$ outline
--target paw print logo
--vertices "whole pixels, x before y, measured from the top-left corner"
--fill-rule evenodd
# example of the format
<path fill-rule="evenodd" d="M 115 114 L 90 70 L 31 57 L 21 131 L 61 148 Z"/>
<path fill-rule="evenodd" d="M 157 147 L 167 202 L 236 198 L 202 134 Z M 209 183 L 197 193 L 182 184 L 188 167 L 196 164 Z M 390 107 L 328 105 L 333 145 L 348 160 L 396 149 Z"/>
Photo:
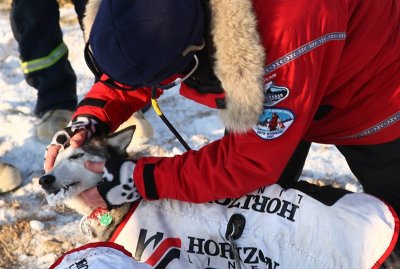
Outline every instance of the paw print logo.
<path fill-rule="evenodd" d="M 139 196 L 136 185 L 134 185 L 133 178 L 131 177 L 127 179 L 128 183 L 129 184 L 123 184 L 122 187 L 123 193 L 122 191 L 121 195 L 126 198 L 127 201 L 134 201 L 138 199 L 139 199 L 140 196 Z"/>
<path fill-rule="evenodd" d="M 135 165 L 132 161 L 124 161 L 120 167 L 119 172 L 119 184 L 108 191 L 106 195 L 107 201 L 111 204 L 116 205 L 120 205 L 124 203 L 131 202 L 138 200 L 140 196 L 134 183 L 133 178 L 133 172 Z"/>

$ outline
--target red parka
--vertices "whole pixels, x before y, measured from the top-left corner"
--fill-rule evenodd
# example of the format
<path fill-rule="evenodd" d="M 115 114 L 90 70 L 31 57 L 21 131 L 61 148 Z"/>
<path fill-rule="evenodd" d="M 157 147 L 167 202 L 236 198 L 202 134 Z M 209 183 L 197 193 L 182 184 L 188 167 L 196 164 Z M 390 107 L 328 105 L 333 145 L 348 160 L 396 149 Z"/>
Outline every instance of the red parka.
<path fill-rule="evenodd" d="M 400 136 L 400 0 L 318 0 L 281 1 L 271 0 L 227 1 L 210 1 L 212 15 L 213 39 L 216 48 L 215 59 L 215 71 L 225 91 L 226 108 L 221 110 L 221 117 L 230 133 L 224 137 L 197 150 L 192 150 L 175 157 L 158 157 L 142 158 L 137 162 L 134 172 L 134 180 L 141 195 L 148 199 L 168 198 L 194 202 L 202 202 L 229 197 L 239 197 L 260 187 L 276 182 L 300 140 L 341 145 L 379 144 L 391 141 Z M 96 83 L 81 104 L 75 115 L 91 115 L 107 124 L 112 131 L 150 100 L 150 91 L 145 88 L 130 92 L 115 91 L 100 83 Z M 215 106 L 215 97 L 201 94 L 183 84 L 180 90 L 183 95 L 208 105 Z M 87 100 L 99 100 L 102 102 L 91 102 Z"/>

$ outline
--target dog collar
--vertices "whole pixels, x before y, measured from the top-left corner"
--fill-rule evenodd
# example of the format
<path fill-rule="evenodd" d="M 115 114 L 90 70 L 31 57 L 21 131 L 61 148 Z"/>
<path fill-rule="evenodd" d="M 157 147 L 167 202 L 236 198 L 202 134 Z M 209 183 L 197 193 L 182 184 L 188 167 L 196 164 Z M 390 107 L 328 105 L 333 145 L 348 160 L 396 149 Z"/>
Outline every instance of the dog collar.
<path fill-rule="evenodd" d="M 107 209 L 99 207 L 100 208 L 96 208 L 90 215 L 86 217 L 86 221 L 90 221 L 89 222 L 93 220 L 101 224 L 101 225 L 106 227 L 106 226 L 110 225 L 113 219 L 110 213 Z"/>
<path fill-rule="evenodd" d="M 101 225 L 105 227 L 106 227 L 111 224 L 113 220 L 111 215 L 109 211 L 107 209 L 99 207 L 94 210 L 91 214 L 82 217 L 82 218 L 79 225 L 81 230 L 89 239 L 93 238 L 92 232 L 90 228 L 90 226 L 95 225 Z"/>

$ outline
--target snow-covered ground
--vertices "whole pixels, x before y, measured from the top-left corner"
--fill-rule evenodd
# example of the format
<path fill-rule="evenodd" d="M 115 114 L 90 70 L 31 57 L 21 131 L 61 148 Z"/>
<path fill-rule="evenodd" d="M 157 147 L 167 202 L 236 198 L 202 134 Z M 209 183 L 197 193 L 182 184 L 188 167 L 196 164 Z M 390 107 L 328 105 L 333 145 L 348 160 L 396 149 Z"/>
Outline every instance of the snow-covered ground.
<path fill-rule="evenodd" d="M 23 185 L 16 191 L 6 194 L 0 195 L 0 268 L 47 268 L 62 253 L 86 242 L 78 228 L 80 216 L 70 210 L 61 207 L 53 208 L 48 206 L 36 178 L 43 173 L 42 169 L 45 146 L 35 139 L 34 127 L 37 120 L 33 114 L 36 97 L 36 91 L 28 86 L 24 80 L 20 67 L 17 45 L 11 32 L 7 11 L 2 10 L 0 16 L 0 161 L 11 163 L 19 168 L 23 176 Z M 182 97 L 174 91 L 164 94 L 159 100 L 160 107 L 171 122 L 179 131 L 192 148 L 198 148 L 222 136 L 223 127 L 218 118 L 217 113 Z M 302 177 L 307 180 L 324 184 L 329 184 L 355 191 L 361 190 L 340 153 L 333 146 L 313 144 Z M 78 93 L 80 100 L 92 84 L 93 78 L 83 59 L 83 38 L 72 7 L 63 7 L 61 11 L 64 40 L 69 48 L 70 59 L 78 78 Z M 145 150 L 155 155 L 174 155 L 183 151 L 182 147 L 153 111 L 150 110 L 145 114 L 155 129 L 155 136 L 148 144 L 135 148 L 131 146 L 130 150 Z M 179 106 L 175 105 L 179 100 Z"/>

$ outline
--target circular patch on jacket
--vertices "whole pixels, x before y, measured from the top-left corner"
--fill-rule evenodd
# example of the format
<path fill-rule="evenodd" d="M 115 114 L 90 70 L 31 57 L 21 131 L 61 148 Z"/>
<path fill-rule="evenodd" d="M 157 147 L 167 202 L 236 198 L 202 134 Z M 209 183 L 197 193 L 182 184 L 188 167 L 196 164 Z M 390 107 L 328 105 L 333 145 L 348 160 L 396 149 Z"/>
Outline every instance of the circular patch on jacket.
<path fill-rule="evenodd" d="M 258 123 L 253 129 L 257 135 L 264 139 L 271 140 L 280 137 L 283 133 L 287 131 L 294 121 L 295 117 L 293 113 L 289 109 L 273 108 L 265 108 L 261 116 Z"/>
<path fill-rule="evenodd" d="M 278 86 L 273 83 L 273 82 L 269 82 L 264 85 L 264 94 L 265 98 L 264 105 L 267 106 L 273 106 L 277 104 L 285 99 L 289 96 L 289 89 L 286 87 Z"/>

